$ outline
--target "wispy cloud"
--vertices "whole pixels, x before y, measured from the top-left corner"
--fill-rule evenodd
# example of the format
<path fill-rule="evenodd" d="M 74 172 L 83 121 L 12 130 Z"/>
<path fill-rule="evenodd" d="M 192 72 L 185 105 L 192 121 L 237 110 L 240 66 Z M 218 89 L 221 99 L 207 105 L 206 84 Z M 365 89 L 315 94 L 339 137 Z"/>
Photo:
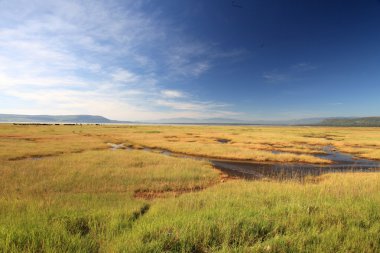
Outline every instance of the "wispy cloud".
<path fill-rule="evenodd" d="M 280 83 L 284 82 L 297 80 L 301 75 L 306 73 L 307 72 L 317 69 L 317 67 L 309 63 L 307 63 L 301 62 L 303 63 L 298 63 L 291 66 L 285 69 L 281 70 L 276 69 L 266 72 L 263 73 L 263 78 L 269 83 Z"/>
<path fill-rule="evenodd" d="M 192 110 L 196 111 L 205 110 L 213 110 L 217 108 L 221 108 L 226 107 L 226 105 L 209 102 L 192 101 L 188 102 L 169 101 L 165 100 L 158 100 L 155 102 L 159 105 L 164 106 L 178 110 Z"/>
<path fill-rule="evenodd" d="M 243 56 L 248 54 L 248 50 L 241 49 L 223 50 L 217 47 L 212 43 L 201 43 L 190 40 L 189 41 L 181 44 L 182 45 L 175 46 L 167 50 L 166 54 L 167 58 L 167 65 L 169 73 L 171 78 L 176 77 L 198 77 L 203 74 L 219 63 L 221 59 L 231 61 L 239 59 Z"/>
<path fill-rule="evenodd" d="M 124 69 L 117 69 L 116 71 L 111 74 L 113 82 L 129 83 L 133 83 L 137 81 L 139 79 L 137 75 L 128 70 Z"/>
<path fill-rule="evenodd" d="M 263 78 L 267 81 L 271 83 L 278 83 L 280 82 L 287 81 L 292 77 L 288 74 L 290 73 L 280 73 L 276 70 L 272 70 L 274 71 L 266 72 L 263 74 Z"/>
<path fill-rule="evenodd" d="M 206 100 L 194 101 L 195 94 L 189 94 L 189 91 L 166 89 L 165 84 L 169 79 L 179 81 L 191 78 L 195 79 L 204 74 L 216 64 L 217 60 L 223 57 L 233 58 L 239 56 L 242 51 L 233 49 L 229 51 L 220 49 L 212 43 L 191 38 L 168 22 L 158 13 L 145 13 L 140 1 L 68 1 L 64 0 L 46 1 L 39 0 L 31 1 L 15 0 L 17 1 L 0 1 L 0 89 L 0 106 L 2 97 L 10 97 L 19 106 L 2 112 L 13 113 L 61 113 L 70 114 L 81 113 L 100 114 L 117 119 L 150 119 L 169 116 L 200 115 L 216 115 L 233 113 L 228 110 L 220 110 L 218 104 Z"/>
<path fill-rule="evenodd" d="M 303 62 L 302 63 L 298 63 L 291 66 L 291 69 L 296 71 L 298 72 L 302 72 L 309 71 L 317 69 L 317 67 L 309 63 Z"/>
<path fill-rule="evenodd" d="M 176 90 L 162 90 L 161 93 L 164 96 L 162 97 L 171 98 L 181 98 L 185 97 L 185 94 L 183 92 Z"/>
<path fill-rule="evenodd" d="M 237 116 L 241 115 L 241 113 L 228 110 L 229 105 L 210 102 L 197 101 L 193 100 L 186 102 L 177 101 L 171 100 L 169 101 L 160 99 L 155 101 L 156 104 L 160 106 L 172 109 L 179 112 L 184 111 L 191 112 L 192 115 L 202 118 L 214 117 Z"/>

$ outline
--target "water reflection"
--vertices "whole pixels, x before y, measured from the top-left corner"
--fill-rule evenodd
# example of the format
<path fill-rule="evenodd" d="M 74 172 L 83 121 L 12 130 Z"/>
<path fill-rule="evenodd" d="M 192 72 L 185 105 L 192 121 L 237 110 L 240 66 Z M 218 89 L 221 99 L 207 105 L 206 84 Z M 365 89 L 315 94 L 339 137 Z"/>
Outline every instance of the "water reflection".
<path fill-rule="evenodd" d="M 325 154 L 319 154 L 315 156 L 331 160 L 335 163 L 327 165 L 308 164 L 296 163 L 264 163 L 240 160 L 216 159 L 199 156 L 175 153 L 167 150 L 161 149 L 144 147 L 136 148 L 132 146 L 125 147 L 123 144 L 115 144 L 110 146 L 113 149 L 136 149 L 150 152 L 159 153 L 163 155 L 183 158 L 208 161 L 212 163 L 214 167 L 233 177 L 237 177 L 247 179 L 266 179 L 264 178 L 279 180 L 294 180 L 303 181 L 306 177 L 313 176 L 319 176 L 326 173 L 362 172 L 380 172 L 380 162 L 366 159 L 357 159 L 351 155 L 339 152 L 330 146 L 324 148 Z"/>

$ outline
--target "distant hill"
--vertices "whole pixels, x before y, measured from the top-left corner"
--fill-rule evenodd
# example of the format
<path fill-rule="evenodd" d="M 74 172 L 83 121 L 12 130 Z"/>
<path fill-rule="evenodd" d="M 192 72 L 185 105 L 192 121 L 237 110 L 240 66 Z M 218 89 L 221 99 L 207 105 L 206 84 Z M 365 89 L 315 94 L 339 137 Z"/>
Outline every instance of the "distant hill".
<path fill-rule="evenodd" d="M 301 119 L 281 120 L 248 120 L 246 121 L 237 119 L 221 118 L 207 118 L 203 119 L 187 118 L 177 118 L 163 119 L 155 121 L 147 122 L 148 123 L 178 124 L 211 124 L 222 125 L 226 124 L 239 125 L 284 125 L 284 126 L 288 125 L 311 126 L 315 125 L 320 126 L 380 126 L 380 117 L 338 117 L 332 118 L 320 117 L 318 118 L 305 118 Z"/>
<path fill-rule="evenodd" d="M 329 126 L 353 126 L 374 127 L 380 127 L 380 117 L 362 117 L 360 118 L 330 118 L 322 120 L 318 125 Z"/>
<path fill-rule="evenodd" d="M 24 122 L 31 123 L 29 122 L 38 123 L 131 123 L 126 121 L 121 121 L 111 120 L 101 116 L 87 115 L 28 115 L 6 114 L 0 114 L 0 122 L 7 122 L 11 123 Z"/>
<path fill-rule="evenodd" d="M 241 120 L 225 118 L 209 118 L 205 119 L 187 118 L 170 118 L 166 119 L 162 119 L 153 121 L 149 121 L 152 123 L 174 124 L 242 124 L 249 123 L 249 122 Z"/>
<path fill-rule="evenodd" d="M 0 122 L 11 123 L 104 123 L 113 124 L 131 123 L 138 124 L 142 123 L 159 124 L 204 124 L 227 125 L 305 125 L 314 126 L 312 125 L 321 126 L 357 126 L 380 127 L 380 117 L 372 117 L 328 118 L 309 118 L 290 120 L 256 120 L 254 121 L 225 118 L 208 118 L 204 119 L 188 118 L 177 118 L 163 119 L 155 121 L 136 122 L 111 120 L 102 116 L 90 115 L 28 115 L 6 114 L 0 114 Z"/>
<path fill-rule="evenodd" d="M 238 124 L 246 125 L 244 124 L 251 125 L 310 125 L 319 123 L 326 118 L 310 118 L 290 120 L 246 120 L 226 118 L 206 118 L 202 119 L 188 118 L 170 118 L 168 119 L 163 119 L 155 121 L 151 121 L 151 123 L 178 124 L 222 124 L 220 125 L 227 124 L 233 124 L 240 125 Z"/>

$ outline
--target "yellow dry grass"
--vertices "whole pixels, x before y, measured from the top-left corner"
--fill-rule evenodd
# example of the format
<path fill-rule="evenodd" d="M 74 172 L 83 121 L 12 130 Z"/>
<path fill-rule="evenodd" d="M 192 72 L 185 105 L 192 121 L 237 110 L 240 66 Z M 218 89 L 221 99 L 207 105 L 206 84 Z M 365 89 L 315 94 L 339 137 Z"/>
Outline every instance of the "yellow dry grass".
<path fill-rule="evenodd" d="M 160 148 L 182 153 L 212 157 L 232 159 L 247 159 L 256 161 L 281 162 L 331 163 L 330 161 L 313 156 L 313 154 L 324 153 L 323 148 L 327 146 L 331 146 L 342 152 L 350 153 L 360 157 L 372 159 L 380 159 L 380 128 L 348 128 L 326 127 L 273 127 L 251 126 L 158 126 L 154 125 L 148 126 L 114 125 L 94 126 L 16 126 L 4 124 L 0 126 L 0 159 L 14 159 L 31 156 L 50 155 L 71 152 L 80 152 L 84 150 L 107 148 L 107 143 L 121 143 Z M 218 139 L 227 139 L 228 143 L 219 143 Z"/>
<path fill-rule="evenodd" d="M 107 143 L 119 143 L 164 148 L 184 153 L 235 159 L 248 159 L 260 161 L 294 162 L 327 162 L 316 159 L 312 154 L 323 152 L 323 147 L 329 146 L 364 157 L 379 159 L 380 134 L 378 128 L 273 127 L 203 126 L 94 126 L 16 126 L 4 124 L 0 128 L 0 251 L 9 252 L 183 252 L 304 252 L 376 252 L 380 250 L 378 236 L 379 232 L 380 174 L 373 173 L 329 174 L 316 179 L 312 185 L 289 182 L 232 180 L 220 184 L 220 174 L 207 162 L 171 157 L 137 150 L 110 150 Z M 217 139 L 228 139 L 229 143 L 219 143 Z M 285 153 L 272 154 L 273 150 Z"/>

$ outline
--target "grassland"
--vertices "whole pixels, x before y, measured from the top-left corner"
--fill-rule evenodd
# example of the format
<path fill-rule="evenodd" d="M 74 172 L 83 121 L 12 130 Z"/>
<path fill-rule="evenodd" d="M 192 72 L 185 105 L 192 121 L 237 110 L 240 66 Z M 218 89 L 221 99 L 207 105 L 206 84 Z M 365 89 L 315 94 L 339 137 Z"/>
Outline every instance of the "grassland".
<path fill-rule="evenodd" d="M 1 166 L 0 201 L 0 251 L 18 252 L 22 251 L 33 252 L 52 252 L 56 251 L 73 252 L 95 252 L 101 250 L 107 252 L 110 247 L 108 242 L 119 234 L 131 229 L 132 223 L 149 209 L 150 203 L 142 197 L 173 197 L 183 192 L 197 191 L 215 184 L 219 179 L 219 173 L 203 162 L 166 157 L 139 151 L 131 151 L 126 154 L 122 151 L 107 151 L 90 151 L 79 154 L 70 154 L 38 160 L 25 160 L 4 162 Z"/>
<path fill-rule="evenodd" d="M 0 159 L 18 159 L 27 156 L 55 155 L 70 152 L 79 152 L 91 149 L 107 149 L 107 143 L 123 143 L 138 146 L 156 147 L 182 153 L 229 159 L 246 159 L 264 162 L 294 162 L 317 163 L 330 163 L 330 161 L 313 156 L 313 154 L 324 153 L 324 146 L 332 146 L 340 151 L 350 153 L 360 157 L 380 160 L 380 128 L 294 127 L 256 127 L 222 126 L 141 126 L 112 125 L 96 126 L 24 126 L 0 125 Z M 219 143 L 217 139 L 228 139 L 229 143 Z M 271 151 L 281 151 L 275 154 Z"/>
<path fill-rule="evenodd" d="M 0 125 L 0 252 L 351 252 L 380 252 L 380 173 L 326 174 L 312 184 L 302 184 L 294 182 L 227 180 L 207 162 L 171 157 L 135 150 L 110 150 L 107 143 L 124 143 L 128 145 L 158 147 L 184 153 L 236 159 L 240 158 L 262 161 L 300 161 L 321 163 L 312 154 L 323 152 L 323 147 L 327 145 L 364 157 L 380 159 L 380 132 L 378 128 L 270 127 L 167 126 L 24 126 Z M 229 139 L 229 143 L 219 143 L 216 139 Z M 285 152 L 273 155 L 272 150 Z"/>
<path fill-rule="evenodd" d="M 177 199 L 171 199 L 155 204 L 146 216 L 135 224 L 134 230 L 117 239 L 117 250 L 127 252 L 126 245 L 133 252 L 162 252 L 166 251 L 185 252 L 380 252 L 380 243 L 378 237 L 380 230 L 380 174 L 365 174 L 357 175 L 349 174 L 347 175 L 325 175 L 319 184 L 308 184 L 304 185 L 293 183 L 233 181 L 210 188 L 200 193 L 184 195 Z"/>

